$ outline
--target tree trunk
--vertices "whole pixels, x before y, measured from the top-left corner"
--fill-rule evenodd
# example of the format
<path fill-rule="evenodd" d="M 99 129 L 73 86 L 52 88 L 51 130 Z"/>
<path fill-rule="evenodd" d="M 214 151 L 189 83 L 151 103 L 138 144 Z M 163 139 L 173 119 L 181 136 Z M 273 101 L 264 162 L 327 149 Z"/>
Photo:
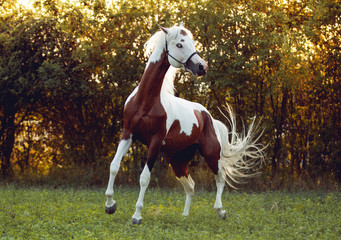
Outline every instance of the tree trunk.
<path fill-rule="evenodd" d="M 280 153 L 282 149 L 282 140 L 283 128 L 285 121 L 287 117 L 287 108 L 288 90 L 284 89 L 281 103 L 281 107 L 280 111 L 279 115 L 275 113 L 273 121 L 275 122 L 275 127 L 276 131 L 275 135 L 274 154 L 272 160 L 272 177 L 273 177 L 277 174 L 279 161 L 280 159 Z M 279 109 L 273 109 L 274 113 L 276 112 L 278 113 L 279 111 L 276 111 Z"/>
<path fill-rule="evenodd" d="M 5 115 L 2 123 L 1 130 L 0 154 L 1 170 L 0 168 L 1 178 L 7 178 L 12 177 L 13 173 L 13 171 L 10 160 L 14 145 L 15 139 L 15 127 L 14 118 L 15 114 L 12 114 L 8 116 Z"/>

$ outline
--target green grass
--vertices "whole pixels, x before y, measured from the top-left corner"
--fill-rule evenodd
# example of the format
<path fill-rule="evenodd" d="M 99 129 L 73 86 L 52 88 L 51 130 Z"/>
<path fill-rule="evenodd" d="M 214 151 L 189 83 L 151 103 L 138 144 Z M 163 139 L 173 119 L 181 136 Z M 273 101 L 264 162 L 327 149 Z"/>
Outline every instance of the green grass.
<path fill-rule="evenodd" d="M 341 233 L 341 193 L 310 192 L 290 193 L 275 192 L 255 193 L 223 192 L 223 203 L 227 213 L 227 220 L 222 220 L 218 218 L 213 208 L 215 197 L 215 192 L 197 192 L 193 200 L 190 215 L 186 218 L 181 216 L 185 201 L 184 193 L 179 190 L 148 189 L 145 199 L 145 206 L 143 210 L 143 223 L 139 226 L 130 225 L 130 219 L 134 212 L 134 208 L 138 195 L 138 188 L 116 188 L 115 196 L 118 206 L 117 212 L 112 215 L 105 214 L 104 209 L 105 198 L 104 193 L 105 189 L 79 189 L 70 188 L 18 187 L 12 185 L 0 186 L 0 239 L 197 239 L 340 239 Z"/>

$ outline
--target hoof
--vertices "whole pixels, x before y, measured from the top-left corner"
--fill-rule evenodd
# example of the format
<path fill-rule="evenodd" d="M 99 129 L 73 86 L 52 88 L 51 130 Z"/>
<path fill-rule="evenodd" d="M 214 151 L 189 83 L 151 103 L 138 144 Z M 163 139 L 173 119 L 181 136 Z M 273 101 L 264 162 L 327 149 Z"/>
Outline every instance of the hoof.
<path fill-rule="evenodd" d="M 140 225 L 142 222 L 142 218 L 138 220 L 133 218 L 132 217 L 131 223 L 134 225 Z"/>
<path fill-rule="evenodd" d="M 221 217 L 221 219 L 226 220 L 226 213 L 224 213 Z"/>
<path fill-rule="evenodd" d="M 219 212 L 218 210 L 218 215 L 221 219 L 225 220 L 226 218 L 226 211 L 224 210 L 220 210 Z"/>
<path fill-rule="evenodd" d="M 114 205 L 110 207 L 105 206 L 107 207 L 105 207 L 105 212 L 108 214 L 112 214 L 116 211 L 117 207 L 117 205 L 115 202 Z"/>

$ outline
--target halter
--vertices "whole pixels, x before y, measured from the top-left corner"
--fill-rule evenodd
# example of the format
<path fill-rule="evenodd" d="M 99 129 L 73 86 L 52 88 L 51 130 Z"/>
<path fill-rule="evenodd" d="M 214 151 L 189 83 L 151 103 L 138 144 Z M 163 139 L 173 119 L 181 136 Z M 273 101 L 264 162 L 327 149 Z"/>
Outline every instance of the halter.
<path fill-rule="evenodd" d="M 169 53 L 167 41 L 165 36 L 165 44 L 166 50 L 166 54 L 176 61 L 177 62 L 183 65 L 185 69 L 185 71 L 188 71 L 186 65 L 187 67 L 187 65 L 190 60 L 194 55 L 198 54 L 198 52 L 195 52 L 191 54 L 185 62 L 182 62 L 178 60 Z"/>

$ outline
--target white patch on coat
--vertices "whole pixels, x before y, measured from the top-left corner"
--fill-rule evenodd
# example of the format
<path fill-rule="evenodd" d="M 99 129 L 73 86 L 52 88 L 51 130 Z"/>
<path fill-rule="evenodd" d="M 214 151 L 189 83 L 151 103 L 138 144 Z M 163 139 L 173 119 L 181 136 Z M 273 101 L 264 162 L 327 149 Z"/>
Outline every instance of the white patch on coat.
<path fill-rule="evenodd" d="M 194 126 L 200 127 L 194 112 L 196 109 L 200 112 L 203 111 L 207 112 L 206 108 L 201 105 L 201 104 L 193 102 L 188 101 L 174 96 L 165 91 L 161 91 L 161 103 L 167 115 L 166 126 L 167 134 L 174 121 L 178 120 L 180 124 L 180 129 L 181 127 L 179 134 L 184 133 L 188 136 L 192 135 L 192 130 Z"/>

